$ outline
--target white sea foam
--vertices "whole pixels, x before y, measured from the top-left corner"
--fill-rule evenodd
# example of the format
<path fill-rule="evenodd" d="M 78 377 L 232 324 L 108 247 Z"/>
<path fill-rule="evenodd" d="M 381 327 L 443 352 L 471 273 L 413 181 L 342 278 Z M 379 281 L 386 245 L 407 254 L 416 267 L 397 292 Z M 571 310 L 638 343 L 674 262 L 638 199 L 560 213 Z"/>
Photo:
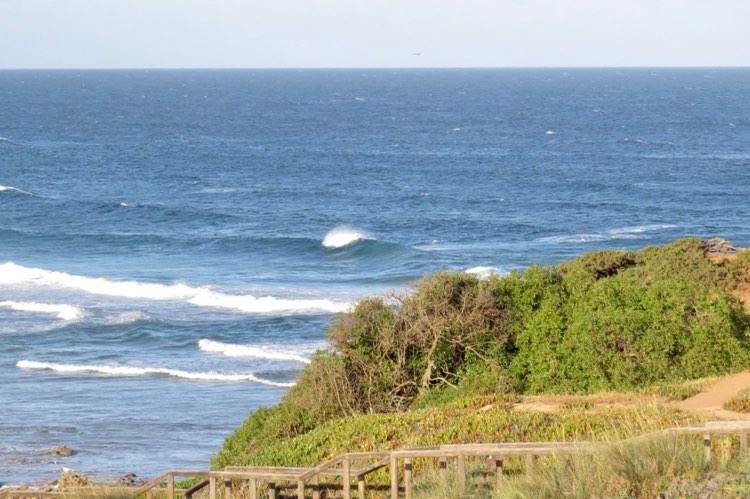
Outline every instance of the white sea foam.
<path fill-rule="evenodd" d="M 25 284 L 58 288 L 74 289 L 92 294 L 128 298 L 169 301 L 182 301 L 198 306 L 229 309 L 247 313 L 321 312 L 336 313 L 350 309 L 350 304 L 323 299 L 285 299 L 268 296 L 258 297 L 251 295 L 233 295 L 211 290 L 206 287 L 195 287 L 184 284 L 171 284 L 145 283 L 134 281 L 115 281 L 104 278 L 95 278 L 20 266 L 10 262 L 0 265 L 0 284 Z"/>
<path fill-rule="evenodd" d="M 51 304 L 32 302 L 2 301 L 0 307 L 8 308 L 19 311 L 36 312 L 40 313 L 55 314 L 59 319 L 71 321 L 79 319 L 86 315 L 84 310 L 74 306 L 65 304 Z"/>
<path fill-rule="evenodd" d="M 655 224 L 648 225 L 613 229 L 599 233 L 589 233 L 555 236 L 546 237 L 538 239 L 540 242 L 555 243 L 579 243 L 596 242 L 614 240 L 642 239 L 647 236 L 645 234 L 651 232 L 655 232 L 676 227 L 675 225 L 667 224 Z"/>
<path fill-rule="evenodd" d="M 117 376 L 151 376 L 156 375 L 167 376 L 185 379 L 205 381 L 242 382 L 254 382 L 270 386 L 283 387 L 290 387 L 295 383 L 284 383 L 267 380 L 249 373 L 239 374 L 226 374 L 214 372 L 194 372 L 158 367 L 140 367 L 109 365 L 90 365 L 66 364 L 20 360 L 15 364 L 19 369 L 49 370 L 62 373 L 87 373 Z"/>
<path fill-rule="evenodd" d="M 112 325 L 118 325 L 129 324 L 137 322 L 148 321 L 153 321 L 154 317 L 144 312 L 138 311 L 133 311 L 131 312 L 125 312 L 107 319 L 105 323 Z"/>
<path fill-rule="evenodd" d="M 475 275 L 483 280 L 487 279 L 493 275 L 506 275 L 509 273 L 499 268 L 489 266 L 477 266 L 464 270 L 464 273 Z"/>
<path fill-rule="evenodd" d="M 546 133 L 546 135 L 553 135 L 556 133 L 552 130 L 547 130 Z"/>
<path fill-rule="evenodd" d="M 329 231 L 325 236 L 322 242 L 323 246 L 330 249 L 341 248 L 349 245 L 361 240 L 371 240 L 373 238 L 364 232 L 354 229 L 346 227 L 338 227 Z"/>
<path fill-rule="evenodd" d="M 272 360 L 289 360 L 304 363 L 310 363 L 309 359 L 294 352 L 251 345 L 228 344 L 207 339 L 201 339 L 198 343 L 199 350 L 206 352 L 223 354 L 230 357 L 248 357 Z"/>

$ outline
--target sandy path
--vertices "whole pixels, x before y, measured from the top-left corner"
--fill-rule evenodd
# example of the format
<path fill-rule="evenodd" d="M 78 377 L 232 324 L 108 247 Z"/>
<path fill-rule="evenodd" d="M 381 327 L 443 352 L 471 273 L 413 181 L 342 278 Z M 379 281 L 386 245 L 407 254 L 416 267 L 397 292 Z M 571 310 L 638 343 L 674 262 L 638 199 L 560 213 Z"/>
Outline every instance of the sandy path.
<path fill-rule="evenodd" d="M 714 383 L 708 386 L 700 393 L 676 404 L 680 409 L 687 410 L 700 410 L 713 411 L 722 410 L 723 403 L 730 399 L 743 389 L 750 387 L 750 372 L 744 371 L 739 373 L 722 377 Z"/>

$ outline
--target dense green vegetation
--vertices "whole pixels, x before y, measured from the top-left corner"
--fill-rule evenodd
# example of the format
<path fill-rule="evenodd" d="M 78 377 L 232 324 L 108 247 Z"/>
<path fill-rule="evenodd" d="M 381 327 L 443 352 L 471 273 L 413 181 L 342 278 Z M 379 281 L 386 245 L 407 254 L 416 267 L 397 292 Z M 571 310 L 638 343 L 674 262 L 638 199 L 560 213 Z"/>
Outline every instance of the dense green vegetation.
<path fill-rule="evenodd" d="M 750 363 L 749 316 L 732 291 L 747 284 L 750 255 L 747 251 L 733 260 L 714 263 L 705 258 L 699 239 L 681 239 L 671 244 L 635 252 L 619 251 L 595 252 L 554 267 L 533 266 L 524 271 L 482 281 L 471 275 L 447 272 L 425 277 L 405 296 L 365 299 L 351 312 L 337 316 L 328 332 L 332 350 L 318 352 L 299 380 L 276 407 L 259 409 L 227 440 L 211 465 L 218 467 L 234 464 L 302 465 L 344 450 L 484 439 L 525 438 L 472 419 L 474 411 L 458 413 L 433 427 L 426 423 L 454 407 L 488 397 L 495 402 L 493 412 L 521 393 L 589 393 L 605 390 L 630 391 L 740 370 Z M 493 413 L 500 425 L 526 424 L 520 415 L 507 412 Z M 406 439 L 417 428 L 429 437 L 419 442 Z M 577 428 L 576 435 L 587 435 L 585 428 Z M 543 439 L 554 435 L 532 433 Z"/>

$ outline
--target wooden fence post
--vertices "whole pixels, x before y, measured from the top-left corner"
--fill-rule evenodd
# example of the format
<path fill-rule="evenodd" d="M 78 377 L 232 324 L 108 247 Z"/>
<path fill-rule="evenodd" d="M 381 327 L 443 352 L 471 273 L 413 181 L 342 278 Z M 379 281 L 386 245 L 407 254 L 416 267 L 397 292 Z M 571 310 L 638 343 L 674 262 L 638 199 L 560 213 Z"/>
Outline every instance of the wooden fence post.
<path fill-rule="evenodd" d="M 255 479 L 249 479 L 248 481 L 249 493 L 249 499 L 257 499 L 257 483 Z"/>
<path fill-rule="evenodd" d="M 275 482 L 269 482 L 268 485 L 268 499 L 276 499 L 277 493 L 276 486 Z"/>
<path fill-rule="evenodd" d="M 457 457 L 457 481 L 459 493 L 463 494 L 465 488 L 466 472 L 466 456 L 460 453 Z"/>
<path fill-rule="evenodd" d="M 366 492 L 365 487 L 365 475 L 363 474 L 359 474 L 361 475 L 357 475 L 358 489 L 358 499 L 365 499 Z"/>
<path fill-rule="evenodd" d="M 316 474 L 313 478 L 313 499 L 320 499 L 321 488 L 320 483 L 320 475 Z"/>
<path fill-rule="evenodd" d="M 412 458 L 405 458 L 404 465 L 404 473 L 405 495 L 406 499 L 412 499 L 412 480 L 413 476 L 412 473 Z"/>
<path fill-rule="evenodd" d="M 209 498 L 212 499 L 216 499 L 216 490 L 217 488 L 216 479 L 214 476 L 210 476 L 209 479 Z"/>
<path fill-rule="evenodd" d="M 743 432 L 741 433 L 740 434 L 740 456 L 743 457 L 747 455 L 748 439 L 747 433 Z"/>
<path fill-rule="evenodd" d="M 232 495 L 231 488 L 232 488 L 231 481 L 232 480 L 226 479 L 224 481 L 224 499 L 231 499 Z"/>
<path fill-rule="evenodd" d="M 704 456 L 707 462 L 711 460 L 711 435 L 709 434 L 704 434 L 703 437 Z"/>
<path fill-rule="evenodd" d="M 398 485 L 398 460 L 395 456 L 391 456 L 390 461 L 390 468 L 391 490 L 391 499 L 398 499 L 399 486 Z"/>
<path fill-rule="evenodd" d="M 297 485 L 297 495 L 298 499 L 304 499 L 305 497 L 305 482 L 302 480 L 298 480 Z"/>
<path fill-rule="evenodd" d="M 503 472 L 503 461 L 502 457 L 494 456 L 494 463 L 496 479 L 496 490 L 500 490 L 502 482 Z"/>
<path fill-rule="evenodd" d="M 351 468 L 350 455 L 346 454 L 343 461 L 343 499 L 350 499 L 351 495 Z"/>

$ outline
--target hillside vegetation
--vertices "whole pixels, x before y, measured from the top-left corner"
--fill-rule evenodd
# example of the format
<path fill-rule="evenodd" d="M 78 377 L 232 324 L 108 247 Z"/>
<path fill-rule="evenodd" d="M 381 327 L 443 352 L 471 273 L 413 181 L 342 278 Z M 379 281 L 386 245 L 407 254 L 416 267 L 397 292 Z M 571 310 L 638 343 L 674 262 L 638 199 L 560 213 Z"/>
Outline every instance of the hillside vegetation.
<path fill-rule="evenodd" d="M 353 311 L 336 316 L 327 334 L 333 348 L 318 352 L 278 406 L 257 409 L 225 443 L 211 464 L 215 468 L 231 465 L 308 465 L 338 451 L 448 442 L 594 436 L 599 428 L 621 418 L 624 426 L 630 414 L 611 414 L 600 421 L 584 414 L 573 417 L 510 413 L 506 405 L 520 394 L 592 393 L 605 390 L 629 391 L 736 371 L 750 366 L 750 318 L 736 294 L 750 285 L 750 251 L 729 260 L 709 261 L 699 239 L 682 239 L 668 245 L 640 250 L 595 252 L 554 267 L 531 266 L 525 271 L 483 280 L 467 274 L 445 272 L 423 278 L 404 296 L 365 299 Z M 475 409 L 491 401 L 487 418 Z M 511 430 L 529 426 L 540 430 L 515 433 Z M 666 419 L 677 421 L 681 416 L 664 414 Z"/>

